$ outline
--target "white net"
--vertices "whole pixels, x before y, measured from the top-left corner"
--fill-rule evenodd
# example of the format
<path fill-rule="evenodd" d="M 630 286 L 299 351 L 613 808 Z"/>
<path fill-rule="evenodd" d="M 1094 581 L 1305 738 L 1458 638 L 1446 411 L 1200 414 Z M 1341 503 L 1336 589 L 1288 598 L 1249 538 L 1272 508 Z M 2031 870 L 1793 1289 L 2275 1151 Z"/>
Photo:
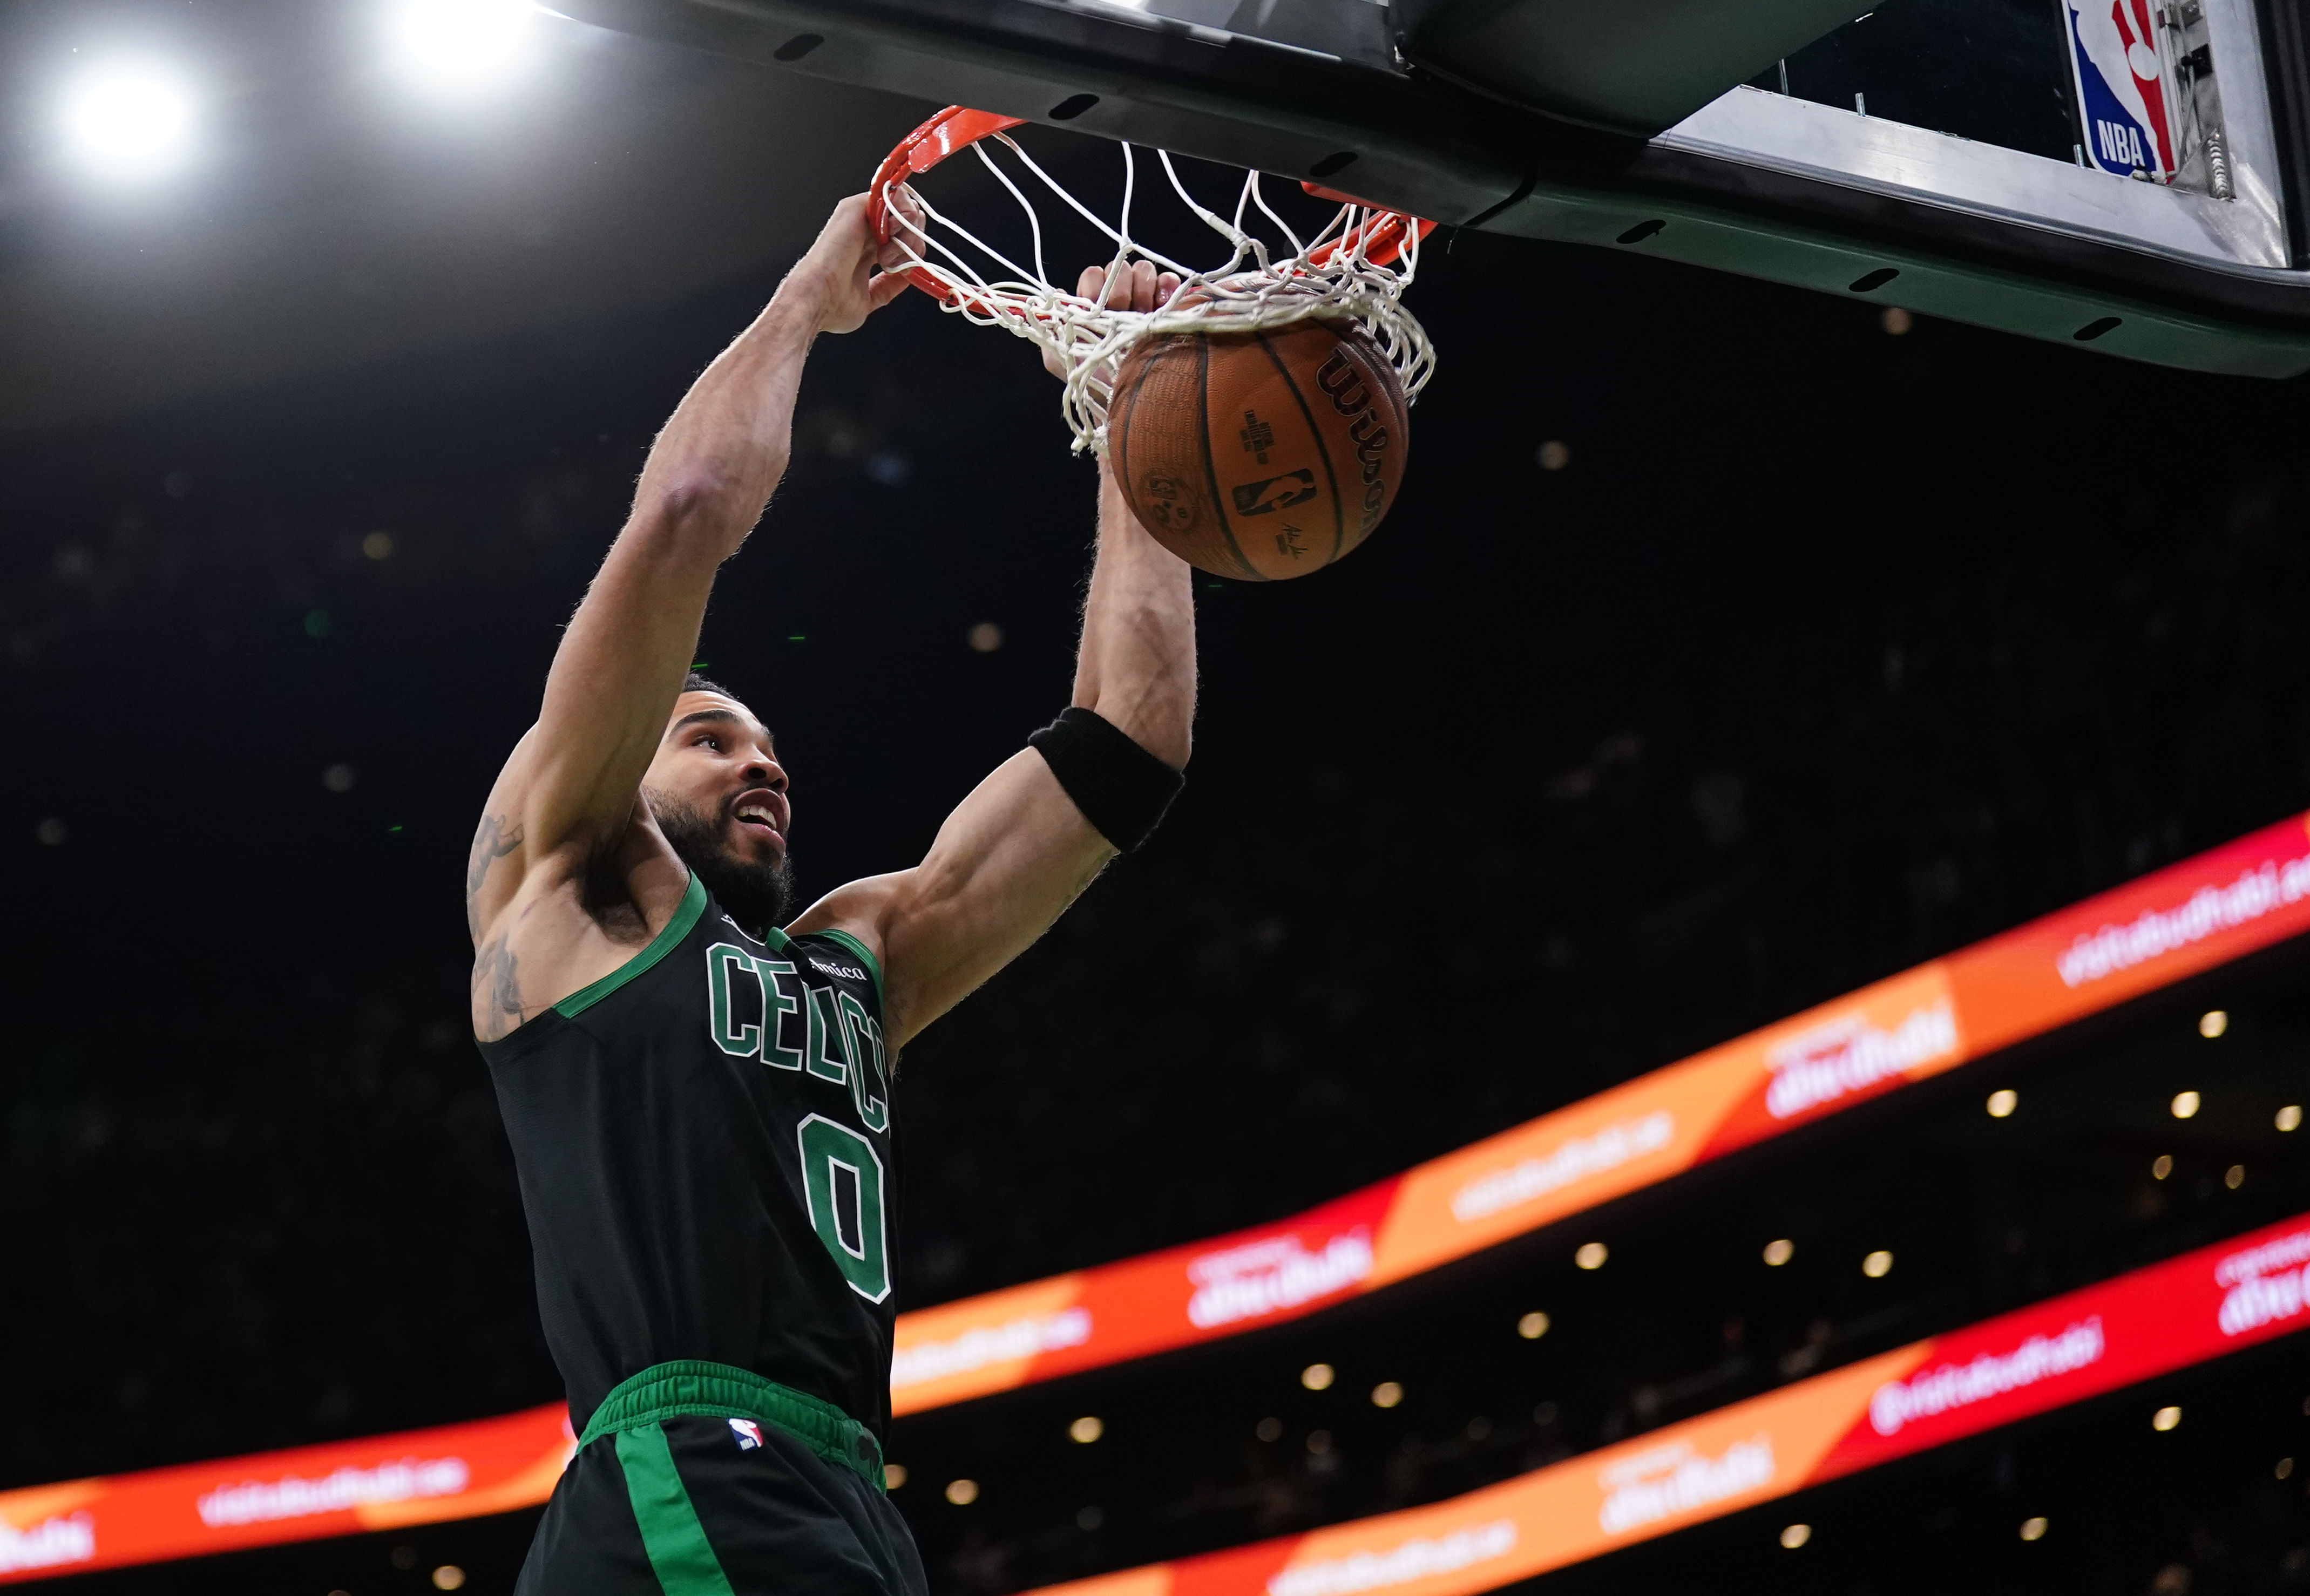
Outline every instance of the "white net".
<path fill-rule="evenodd" d="M 1432 373 L 1436 357 L 1427 334 L 1401 300 L 1416 273 L 1421 224 L 1386 211 L 1350 201 L 1305 240 L 1267 202 L 1256 170 L 1245 174 L 1230 215 L 1220 215 L 1193 197 L 1167 152 L 1154 151 L 1172 194 L 1230 249 L 1223 263 L 1198 269 L 1150 247 L 1132 235 L 1140 165 L 1133 145 L 1120 144 L 1124 166 L 1120 216 L 1112 223 L 1085 206 L 1003 131 L 968 146 L 1022 211 L 1028 226 L 1024 262 L 990 244 L 894 175 L 876 197 L 889 205 L 890 237 L 910 262 L 916 282 L 934 291 L 945 308 L 977 324 L 1000 326 L 1040 346 L 1064 377 L 1063 412 L 1079 449 L 1104 450 L 1107 408 L 1120 360 L 1142 338 L 1173 333 L 1248 333 L 1317 317 L 1350 318 L 1368 334 L 1401 377 L 1407 401 L 1415 398 Z M 1110 307 L 1052 281 L 1044 256 L 1044 224 L 1027 189 L 1036 181 L 1114 246 L 1106 277 L 1142 258 L 1179 279 L 1178 288 L 1151 312 Z M 998 143 L 1021 169 L 1018 178 L 987 147 Z"/>

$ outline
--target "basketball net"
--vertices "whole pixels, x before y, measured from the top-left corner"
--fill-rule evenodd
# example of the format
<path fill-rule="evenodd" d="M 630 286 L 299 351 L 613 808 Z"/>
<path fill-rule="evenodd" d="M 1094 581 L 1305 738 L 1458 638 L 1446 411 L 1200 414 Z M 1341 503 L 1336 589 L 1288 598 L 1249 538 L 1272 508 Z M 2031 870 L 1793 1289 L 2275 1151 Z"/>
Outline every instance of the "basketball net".
<path fill-rule="evenodd" d="M 1415 275 L 1420 242 L 1434 224 L 1304 183 L 1307 194 L 1342 203 L 1327 224 L 1304 242 L 1262 195 L 1260 173 L 1247 171 L 1228 217 L 1205 207 L 1186 190 L 1168 152 L 1154 151 L 1172 194 L 1230 248 L 1225 262 L 1200 270 L 1139 243 L 1131 231 L 1139 174 L 1134 146 L 1123 143 L 1124 180 L 1120 215 L 1113 223 L 1092 213 L 1023 151 L 1007 132 L 1023 120 L 952 107 L 917 127 L 878 169 L 869 195 L 870 217 L 879 238 L 899 246 L 913 283 L 973 324 L 1002 327 L 1043 349 L 1064 377 L 1062 410 L 1077 449 L 1105 450 L 1107 417 L 1120 360 L 1142 338 L 1172 334 L 1249 334 L 1317 317 L 1353 319 L 1398 373 L 1409 403 L 1431 376 L 1436 358 L 1426 333 L 1401 301 Z M 1151 312 L 1113 308 L 1053 282 L 1044 261 L 1041 220 L 1026 187 L 988 150 L 990 143 L 1007 151 L 1021 169 L 1116 246 L 1106 269 L 1108 284 L 1135 258 L 1179 278 L 1178 288 Z M 936 208 L 909 180 L 968 147 L 1026 214 L 1031 265 L 1012 258 Z"/>

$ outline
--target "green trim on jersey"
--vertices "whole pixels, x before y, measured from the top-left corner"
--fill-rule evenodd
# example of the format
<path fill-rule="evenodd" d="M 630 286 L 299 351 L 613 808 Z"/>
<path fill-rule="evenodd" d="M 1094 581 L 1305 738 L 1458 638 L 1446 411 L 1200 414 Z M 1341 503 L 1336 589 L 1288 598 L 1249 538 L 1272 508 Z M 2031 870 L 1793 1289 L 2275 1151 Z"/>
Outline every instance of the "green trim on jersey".
<path fill-rule="evenodd" d="M 622 1460 L 626 1436 L 655 1429 L 665 1418 L 685 1415 L 754 1418 L 786 1432 L 823 1460 L 851 1470 L 879 1489 L 884 1488 L 881 1452 L 872 1432 L 835 1406 L 744 1369 L 708 1360 L 684 1359 L 654 1365 L 622 1382 L 607 1394 L 589 1419 L 578 1441 L 580 1449 L 604 1435 L 617 1434 Z"/>
<path fill-rule="evenodd" d="M 654 1424 L 619 1432 L 615 1447 L 645 1551 L 665 1596 L 735 1596 L 711 1544 L 679 1473 L 663 1428 Z"/>
<path fill-rule="evenodd" d="M 553 1005 L 554 1011 L 570 1019 L 660 963 L 690 932 L 703 914 L 708 901 L 707 889 L 693 872 L 682 901 L 666 924 L 643 950 L 612 972 Z"/>
<path fill-rule="evenodd" d="M 878 960 L 858 939 L 847 932 L 833 928 L 807 934 L 832 940 L 849 949 L 860 960 L 871 976 L 875 988 L 878 1010 L 886 1008 L 882 970 Z"/>

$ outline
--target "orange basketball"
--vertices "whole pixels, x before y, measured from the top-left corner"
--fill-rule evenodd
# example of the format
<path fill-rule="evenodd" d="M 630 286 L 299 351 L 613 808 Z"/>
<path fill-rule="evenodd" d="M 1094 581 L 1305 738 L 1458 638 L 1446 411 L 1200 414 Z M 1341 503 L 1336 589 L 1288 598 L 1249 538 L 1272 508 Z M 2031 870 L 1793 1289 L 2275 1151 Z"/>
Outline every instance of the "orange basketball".
<path fill-rule="evenodd" d="M 1123 360 L 1109 413 L 1109 462 L 1138 520 L 1163 545 L 1207 573 L 1246 580 L 1284 580 L 1323 568 L 1356 548 L 1383 519 L 1400 486 L 1407 449 L 1407 408 L 1399 377 L 1368 335 L 1351 322 L 1310 319 L 1265 332 L 1218 334 L 1180 334 L 1146 339 Z"/>

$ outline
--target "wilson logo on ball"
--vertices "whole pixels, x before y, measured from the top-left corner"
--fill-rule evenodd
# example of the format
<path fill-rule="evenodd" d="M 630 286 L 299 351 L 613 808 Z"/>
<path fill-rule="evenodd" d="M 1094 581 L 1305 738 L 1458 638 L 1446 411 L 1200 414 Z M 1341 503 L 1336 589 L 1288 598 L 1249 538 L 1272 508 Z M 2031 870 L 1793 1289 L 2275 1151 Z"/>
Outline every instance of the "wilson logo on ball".
<path fill-rule="evenodd" d="M 1337 351 L 1318 369 L 1316 381 L 1340 415 L 1353 418 L 1348 432 L 1354 446 L 1363 490 L 1361 533 L 1368 534 L 1384 513 L 1388 489 L 1383 476 L 1389 433 L 1372 409 L 1369 389 L 1343 351 Z"/>

